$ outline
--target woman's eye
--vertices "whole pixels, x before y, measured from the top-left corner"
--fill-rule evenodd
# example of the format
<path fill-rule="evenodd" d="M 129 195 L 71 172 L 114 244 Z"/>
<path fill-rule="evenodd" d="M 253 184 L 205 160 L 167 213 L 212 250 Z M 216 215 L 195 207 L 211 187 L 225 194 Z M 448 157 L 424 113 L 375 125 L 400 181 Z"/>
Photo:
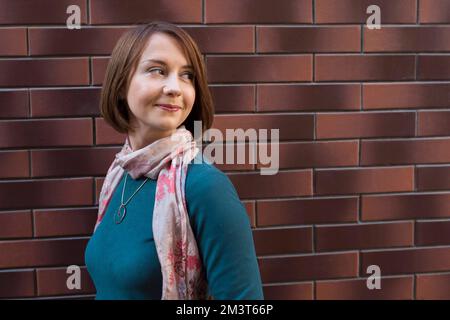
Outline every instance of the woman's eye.
<path fill-rule="evenodd" d="M 149 69 L 148 72 L 160 71 L 163 72 L 163 70 L 159 68 L 152 68 L 154 69 Z"/>
<path fill-rule="evenodd" d="M 190 80 L 193 80 L 194 76 L 193 73 L 187 72 L 189 73 L 185 73 L 184 76 L 188 76 L 189 81 Z"/>
<path fill-rule="evenodd" d="M 152 69 L 148 69 L 147 72 L 151 73 L 156 71 L 157 72 L 162 72 L 159 74 L 163 74 L 164 72 L 165 71 L 160 68 L 150 68 Z M 184 76 L 186 78 L 190 80 L 193 80 L 194 78 L 194 74 L 190 72 L 188 72 L 181 75 Z"/>

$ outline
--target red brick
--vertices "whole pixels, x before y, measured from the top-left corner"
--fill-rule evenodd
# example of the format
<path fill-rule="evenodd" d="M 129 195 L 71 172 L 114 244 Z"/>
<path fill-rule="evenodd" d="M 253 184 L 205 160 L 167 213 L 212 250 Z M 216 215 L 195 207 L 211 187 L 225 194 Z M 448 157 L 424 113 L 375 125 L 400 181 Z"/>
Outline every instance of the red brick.
<path fill-rule="evenodd" d="M 398 136 L 402 137 L 415 135 L 415 113 L 413 112 L 349 112 L 343 113 L 323 113 L 317 114 L 316 121 L 317 139 L 342 138 L 384 137 L 392 137 Z"/>
<path fill-rule="evenodd" d="M 28 238 L 33 236 L 33 230 L 31 212 L 29 211 L 13 211 L 9 212 L 4 212 L 0 213 L 0 239 L 13 238 Z"/>
<path fill-rule="evenodd" d="M 414 191 L 414 166 L 407 167 L 394 167 L 372 168 L 333 169 L 319 169 L 315 171 L 315 193 L 320 195 L 335 194 L 341 194 L 389 192 Z"/>
<path fill-rule="evenodd" d="M 38 237 L 69 236 L 84 235 L 92 235 L 97 217 L 98 209 L 93 208 L 81 209 L 47 210 L 34 210 L 35 236 Z"/>
<path fill-rule="evenodd" d="M 366 270 L 369 265 L 378 265 L 381 271 L 381 275 L 425 272 L 444 271 L 448 271 L 450 268 L 450 247 L 444 248 L 422 248 L 402 250 L 381 251 L 365 252 L 361 252 L 361 262 L 362 270 Z"/>
<path fill-rule="evenodd" d="M 279 129 L 279 140 L 286 140 L 305 139 L 312 140 L 314 136 L 314 119 L 313 115 L 278 115 L 252 114 L 250 115 L 223 115 L 215 116 L 213 125 L 212 127 L 221 130 L 225 142 L 226 136 L 226 129 L 235 130 L 239 128 L 244 130 L 244 132 L 248 130 L 249 135 L 255 129 L 257 134 L 256 138 L 258 142 L 261 139 L 260 130 L 267 130 L 267 138 L 271 138 L 272 135 L 271 130 L 275 129 Z"/>
<path fill-rule="evenodd" d="M 258 229 L 253 232 L 253 238 L 255 243 L 256 253 L 258 255 L 283 254 L 289 254 L 305 252 L 312 252 L 313 243 L 312 240 L 312 227 L 305 227 L 303 228 L 294 228 L 272 229 Z"/>
<path fill-rule="evenodd" d="M 97 88 L 85 88 L 81 89 L 47 89 L 43 90 L 35 89 L 30 90 L 31 114 L 32 117 L 47 117 L 70 116 L 99 116 L 100 114 L 99 106 L 101 89 Z"/>
<path fill-rule="evenodd" d="M 16 90 L 12 91 L 0 91 L 0 105 L 2 106 L 0 109 L 0 118 L 24 118 L 28 117 L 29 113 L 28 90 Z"/>
<path fill-rule="evenodd" d="M 279 164 L 281 169 L 296 168 L 327 167 L 353 166 L 358 164 L 358 141 L 329 141 L 327 142 L 311 142 L 289 143 L 279 143 Z M 269 166 L 258 163 L 257 168 L 267 167 Z M 268 150 L 270 150 L 270 146 L 268 146 Z"/>
<path fill-rule="evenodd" d="M 63 59 L 44 59 L 22 60 L 0 60 L 0 86 L 6 87 L 13 86 L 51 86 L 74 85 L 85 85 L 89 84 L 89 70 L 87 58 L 65 58 Z"/>
<path fill-rule="evenodd" d="M 363 81 L 386 80 L 414 80 L 415 74 L 415 59 L 414 55 L 363 55 L 349 54 L 345 55 L 315 55 L 315 81 Z"/>
<path fill-rule="evenodd" d="M 67 9 L 70 5 L 77 5 L 80 9 L 80 19 L 82 24 L 87 23 L 87 9 L 85 0 L 42 0 L 38 1 L 20 0 L 10 1 L 4 0 L 0 2 L 0 24 L 61 24 L 66 25 L 66 22 L 69 15 L 66 13 Z"/>
<path fill-rule="evenodd" d="M 418 166 L 416 170 L 416 184 L 417 190 L 446 190 L 450 189 L 450 166 L 436 166 L 424 167 Z"/>
<path fill-rule="evenodd" d="M 368 289 L 367 284 L 367 279 L 358 280 L 360 279 L 332 281 L 318 281 L 316 285 L 316 294 L 318 300 L 409 300 L 413 299 L 413 276 L 406 276 L 408 277 L 394 278 L 381 277 L 381 289 Z"/>
<path fill-rule="evenodd" d="M 297 26 L 293 27 L 289 26 L 283 26 L 279 27 L 273 26 L 257 26 L 257 52 L 268 53 L 276 52 L 280 53 L 303 52 L 360 52 L 361 48 L 361 30 L 359 26 L 314 26 L 314 28 Z M 301 42 L 296 40 L 301 38 Z"/>
<path fill-rule="evenodd" d="M 448 40 L 450 37 L 450 26 L 435 26 L 429 27 L 419 26 L 397 27 L 384 26 L 380 29 L 369 30 L 365 25 L 364 30 L 364 46 L 363 48 L 364 52 L 427 52 L 450 51 L 450 43 Z"/>
<path fill-rule="evenodd" d="M 105 178 L 104 177 L 102 178 L 95 178 L 95 200 L 94 205 L 96 205 L 97 207 L 98 203 L 99 197 Z"/>
<path fill-rule="evenodd" d="M 119 133 L 108 124 L 104 120 L 103 118 L 95 118 L 95 131 L 96 145 L 114 144 L 118 144 L 123 146 L 126 138 L 126 134 Z M 121 151 L 119 148 L 117 152 Z"/>
<path fill-rule="evenodd" d="M 208 80 L 212 82 L 257 82 L 302 81 L 312 81 L 312 55 L 282 56 L 259 56 L 223 57 L 212 56 L 207 59 Z"/>
<path fill-rule="evenodd" d="M 214 101 L 215 113 L 227 112 L 251 112 L 255 111 L 255 107 L 256 89 L 255 85 L 241 85 L 237 86 L 233 85 L 234 86 L 210 86 L 210 90 Z"/>
<path fill-rule="evenodd" d="M 202 0 L 190 0 L 186 1 L 168 0 L 135 0 L 130 2 L 126 2 L 119 0 L 90 0 L 90 22 L 93 24 L 130 24 L 147 23 L 154 20 L 170 21 L 172 23 L 198 23 L 202 22 Z"/>
<path fill-rule="evenodd" d="M 290 200 L 256 201 L 257 221 L 257 226 L 296 225 L 312 224 L 331 223 L 356 222 L 358 218 L 358 198 L 355 197 L 351 198 L 322 198 Z"/>
<path fill-rule="evenodd" d="M 92 192 L 92 179 L 88 178 L 78 178 L 76 179 L 69 179 L 63 180 L 59 179 L 51 180 L 37 180 L 14 182 L 0 182 L 0 208 L 12 208 L 16 209 L 48 207 L 86 205 L 93 205 Z"/>
<path fill-rule="evenodd" d="M 263 287 L 264 297 L 267 300 L 313 300 L 313 285 L 310 281 L 309 283 L 304 283 L 284 285 L 272 285 Z"/>
<path fill-rule="evenodd" d="M 416 275 L 416 299 L 422 300 L 426 299 L 435 300 L 450 300 L 450 274 L 437 274 L 433 275 Z"/>
<path fill-rule="evenodd" d="M 17 147 L 35 147 L 56 146 L 67 146 L 92 145 L 92 123 L 91 119 L 72 119 L 46 120 L 36 120 L 14 121 L 0 123 L 0 147 L 6 148 Z M 14 131 L 14 135 L 9 134 Z M 72 133 L 77 132 L 77 134 Z"/>
<path fill-rule="evenodd" d="M 312 195 L 312 170 L 303 170 L 299 171 L 279 172 L 275 175 L 260 175 L 259 173 L 229 174 L 228 176 L 236 189 L 240 198 L 267 198 L 278 197 L 301 196 Z"/>
<path fill-rule="evenodd" d="M 29 165 L 29 151 L 15 151 L 5 152 L 5 151 L 0 153 L 0 162 L 2 165 L 0 168 L 0 178 L 22 178 L 30 176 Z"/>
<path fill-rule="evenodd" d="M 211 162 L 220 170 L 224 172 L 244 171 L 250 171 L 254 170 L 254 165 L 250 163 L 248 159 L 249 157 L 246 156 L 244 164 L 219 164 L 214 162 L 215 161 Z M 224 159 L 226 159 L 226 152 L 224 152 Z M 236 151 L 233 153 L 236 155 Z M 235 160 L 236 163 L 238 162 Z M 236 160 L 236 156 L 235 157 Z"/>
<path fill-rule="evenodd" d="M 49 296 L 67 294 L 73 295 L 78 294 L 95 293 L 95 287 L 92 281 L 86 268 L 80 268 L 80 284 L 81 288 L 68 289 L 67 284 L 67 280 L 70 276 L 74 274 L 73 272 L 67 273 L 67 267 L 63 268 L 39 269 L 36 271 L 38 284 L 37 293 L 38 296 Z"/>
<path fill-rule="evenodd" d="M 254 26 L 202 26 L 200 27 L 183 27 L 183 29 L 189 33 L 195 41 L 203 54 L 216 53 L 253 53 L 255 45 Z"/>
<path fill-rule="evenodd" d="M 0 272 L 0 298 L 16 298 L 33 297 L 35 294 L 34 270 L 22 270 L 18 271 L 4 271 Z"/>
<path fill-rule="evenodd" d="M 271 258 L 259 258 L 259 266 L 261 277 L 263 283 L 280 282 L 287 282 L 320 279 L 355 277 L 358 273 L 357 267 L 358 261 L 358 252 L 350 252 L 352 253 L 335 254 L 311 255 L 295 257 Z"/>
<path fill-rule="evenodd" d="M 450 3 L 446 0 L 419 0 L 419 23 L 450 23 Z"/>
<path fill-rule="evenodd" d="M 402 222 L 398 223 L 368 224 L 363 224 L 340 226 L 322 226 L 316 227 L 315 234 L 316 251 L 350 250 L 351 249 L 366 249 L 377 248 L 410 246 L 414 245 L 413 241 L 414 235 L 412 222 Z"/>
<path fill-rule="evenodd" d="M 448 107 L 448 93 L 450 90 L 450 84 L 420 83 L 394 83 L 392 84 L 363 84 L 363 109 L 394 109 L 417 108 L 444 108 Z"/>
<path fill-rule="evenodd" d="M 422 246 L 427 245 L 450 245 L 450 221 L 433 221 L 429 222 L 416 222 L 416 245 Z"/>
<path fill-rule="evenodd" d="M 230 0 L 226 1 L 218 0 L 205 0 L 205 23 L 257 23 L 312 23 L 312 0 L 283 1 L 277 2 L 275 8 L 272 0 Z"/>
<path fill-rule="evenodd" d="M 393 220 L 410 219 L 414 218 L 421 219 L 445 217 L 450 217 L 450 193 L 448 194 L 418 194 L 396 195 L 375 195 L 377 196 L 362 195 L 362 201 L 361 220 L 365 221 L 382 220 Z"/>
<path fill-rule="evenodd" d="M 116 153 L 117 153 L 115 149 L 107 148 L 93 148 L 81 149 L 77 148 L 76 150 L 40 150 L 32 151 L 32 167 L 33 177 L 81 176 L 105 175 L 111 163 L 114 159 Z"/>
<path fill-rule="evenodd" d="M 417 80 L 445 80 L 450 79 L 450 55 L 418 55 L 417 68 Z"/>
<path fill-rule="evenodd" d="M 80 265 L 84 264 L 84 253 L 88 239 L 71 239 L 69 240 L 43 240 L 21 241 L 16 241 L 0 242 L 0 269 L 7 268 L 37 267 L 44 266 L 54 266 L 58 265 L 66 267 L 73 264 Z"/>
<path fill-rule="evenodd" d="M 0 56 L 14 56 L 27 55 L 27 37 L 26 28 L 4 28 L 0 30 L 0 42 L 3 44 L 0 48 Z"/>
<path fill-rule="evenodd" d="M 106 69 L 110 59 L 109 57 L 93 57 L 92 60 L 92 84 L 95 85 L 102 85 L 106 71 Z"/>
<path fill-rule="evenodd" d="M 416 15 L 417 9 L 415 0 L 315 0 L 315 18 L 316 23 L 366 23 L 367 19 L 374 13 L 367 13 L 367 8 L 371 5 L 376 5 L 380 7 L 382 24 L 390 23 L 394 24 L 401 23 L 416 23 Z"/>
<path fill-rule="evenodd" d="M 289 111 L 312 110 L 360 110 L 360 84 L 342 84 L 330 85 L 326 84 L 314 85 L 282 85 L 284 84 L 275 85 L 269 84 L 265 85 L 257 85 L 257 111 Z"/>
<path fill-rule="evenodd" d="M 66 28 L 29 28 L 30 55 L 95 55 L 110 54 L 120 36 L 130 28 L 117 28 L 113 27 L 103 28 L 98 28 L 84 27 L 79 30 L 74 31 Z"/>
<path fill-rule="evenodd" d="M 362 141 L 361 148 L 361 164 L 365 165 L 386 164 L 403 164 L 426 163 L 446 163 L 450 162 L 450 139 L 420 139 L 381 141 Z"/>
<path fill-rule="evenodd" d="M 250 223 L 252 228 L 255 228 L 256 226 L 256 206 L 255 201 L 242 201 L 243 205 L 244 204 L 247 214 L 249 217 Z"/>
<path fill-rule="evenodd" d="M 450 111 L 422 111 L 418 113 L 418 136 L 446 136 L 450 135 Z"/>

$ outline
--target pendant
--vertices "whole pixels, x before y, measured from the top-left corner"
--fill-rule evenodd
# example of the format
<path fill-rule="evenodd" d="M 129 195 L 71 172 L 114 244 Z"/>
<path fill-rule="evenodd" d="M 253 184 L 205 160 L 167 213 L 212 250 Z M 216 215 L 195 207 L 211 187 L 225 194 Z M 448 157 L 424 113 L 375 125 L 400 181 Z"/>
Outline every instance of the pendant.
<path fill-rule="evenodd" d="M 126 207 L 123 205 L 121 205 L 118 210 L 116 215 L 114 216 L 114 220 L 116 224 L 120 224 L 122 222 L 125 217 L 126 213 Z M 122 209 L 123 207 L 123 211 Z"/>

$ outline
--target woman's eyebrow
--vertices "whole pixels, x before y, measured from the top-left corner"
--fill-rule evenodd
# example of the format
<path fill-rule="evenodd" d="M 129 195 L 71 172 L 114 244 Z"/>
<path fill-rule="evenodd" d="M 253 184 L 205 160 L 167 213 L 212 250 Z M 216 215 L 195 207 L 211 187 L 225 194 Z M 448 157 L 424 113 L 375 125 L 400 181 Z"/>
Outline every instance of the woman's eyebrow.
<path fill-rule="evenodd" d="M 160 64 L 166 66 L 167 66 L 167 63 L 165 61 L 158 59 L 145 59 L 147 60 L 143 60 L 141 63 L 151 62 Z M 185 65 L 181 68 L 193 69 L 192 65 Z"/>

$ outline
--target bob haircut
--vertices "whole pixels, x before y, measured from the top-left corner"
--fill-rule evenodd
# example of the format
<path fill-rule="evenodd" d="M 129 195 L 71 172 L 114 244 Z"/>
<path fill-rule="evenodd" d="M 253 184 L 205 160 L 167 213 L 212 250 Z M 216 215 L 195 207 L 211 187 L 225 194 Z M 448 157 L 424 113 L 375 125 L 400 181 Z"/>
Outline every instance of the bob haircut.
<path fill-rule="evenodd" d="M 214 115 L 214 107 L 211 94 L 207 82 L 206 69 L 199 48 L 188 33 L 176 25 L 162 21 L 156 21 L 147 24 L 139 25 L 125 32 L 118 41 L 112 53 L 111 58 L 108 64 L 102 88 L 100 103 L 100 111 L 105 121 L 120 133 L 127 133 L 134 130 L 130 123 L 130 115 L 131 111 L 126 100 L 129 82 L 136 69 L 137 65 L 150 37 L 156 33 L 164 33 L 174 38 L 181 46 L 188 62 L 192 65 L 194 74 L 193 76 L 196 95 L 192 110 L 186 119 L 182 124 L 194 135 L 194 121 L 202 121 L 202 130 L 205 131 L 211 127 Z"/>

